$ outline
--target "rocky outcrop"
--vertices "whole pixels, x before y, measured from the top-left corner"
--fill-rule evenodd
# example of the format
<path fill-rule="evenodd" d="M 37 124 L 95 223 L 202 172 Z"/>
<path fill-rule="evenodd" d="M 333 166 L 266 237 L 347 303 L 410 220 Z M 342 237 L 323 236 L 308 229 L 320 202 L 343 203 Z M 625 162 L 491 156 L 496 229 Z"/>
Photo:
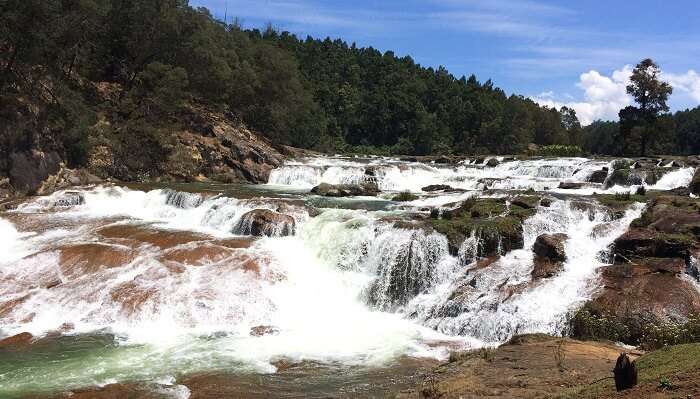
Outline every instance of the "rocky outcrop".
<path fill-rule="evenodd" d="M 274 237 L 293 235 L 295 231 L 295 221 L 293 217 L 266 209 L 255 209 L 244 214 L 233 229 L 233 234 L 259 236 L 276 236 Z"/>
<path fill-rule="evenodd" d="M 690 193 L 694 194 L 695 195 L 700 195 L 700 168 L 697 168 L 695 172 L 691 182 L 689 186 Z"/>
<path fill-rule="evenodd" d="M 495 167 L 499 165 L 500 163 L 501 162 L 497 159 L 495 158 L 491 158 L 486 162 L 486 166 L 491 167 Z"/>
<path fill-rule="evenodd" d="M 323 196 L 330 197 L 368 196 L 374 196 L 379 193 L 379 189 L 375 183 L 351 184 L 346 184 L 334 185 L 326 183 L 322 183 L 312 188 L 311 193 Z"/>
<path fill-rule="evenodd" d="M 587 177 L 586 181 L 592 183 L 604 183 L 608 175 L 608 168 L 604 168 L 600 170 L 597 170 L 592 173 Z"/>
<path fill-rule="evenodd" d="M 463 244 L 468 237 L 476 238 L 476 248 L 473 255 L 477 258 L 504 254 L 514 249 L 524 248 L 522 225 L 523 220 L 535 213 L 535 209 L 527 209 L 515 204 L 508 207 L 505 198 L 491 198 L 489 199 L 472 199 L 461 202 L 453 208 L 431 213 L 434 217 L 431 221 L 434 229 L 448 237 L 450 252 L 454 255 L 458 255 Z M 465 259 L 468 263 L 471 259 Z"/>
<path fill-rule="evenodd" d="M 451 186 L 443 184 L 436 184 L 434 185 L 429 185 L 422 188 L 420 189 L 425 192 L 446 191 L 450 191 L 454 189 Z"/>
<path fill-rule="evenodd" d="M 700 205 L 696 200 L 686 197 L 660 196 L 650 202 L 641 217 L 635 220 L 629 230 L 615 240 L 612 246 L 614 263 L 601 269 L 603 287 L 587 305 L 585 311 L 589 315 L 582 320 L 598 320 L 589 324 L 594 326 L 615 321 L 614 325 L 606 327 L 605 331 L 614 331 L 614 336 L 598 337 L 617 340 L 635 344 L 642 342 L 649 329 L 667 323 L 684 323 L 689 315 L 700 312 L 700 291 L 686 278 L 682 278 L 691 268 L 691 254 L 698 250 L 700 234 Z M 579 323 L 578 331 L 587 331 L 586 323 Z"/>
<path fill-rule="evenodd" d="M 655 184 L 662 177 L 672 169 L 668 168 L 651 166 L 638 166 L 640 167 L 628 169 L 626 168 L 615 169 L 607 178 L 604 183 L 604 187 L 607 189 L 616 185 L 620 186 L 643 185 L 641 184 L 651 185 Z"/>
<path fill-rule="evenodd" d="M 568 235 L 562 233 L 552 234 L 543 234 L 537 237 L 533 246 L 534 258 L 534 266 L 531 274 L 533 279 L 549 278 L 555 276 L 563 270 L 564 264 L 567 258 L 564 247 L 564 241 L 568 239 Z"/>

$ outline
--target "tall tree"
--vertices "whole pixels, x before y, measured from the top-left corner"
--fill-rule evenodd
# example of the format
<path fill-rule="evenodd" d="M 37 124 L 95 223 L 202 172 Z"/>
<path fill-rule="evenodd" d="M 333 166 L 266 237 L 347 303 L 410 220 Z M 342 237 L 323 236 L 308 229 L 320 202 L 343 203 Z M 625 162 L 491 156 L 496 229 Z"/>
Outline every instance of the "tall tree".
<path fill-rule="evenodd" d="M 657 137 L 658 129 L 654 128 L 660 115 L 669 111 L 667 103 L 668 97 L 672 92 L 672 88 L 668 83 L 661 81 L 660 77 L 661 71 L 658 65 L 651 59 L 643 59 L 634 69 L 630 79 L 630 83 L 627 87 L 627 93 L 632 95 L 638 107 L 628 107 L 620 115 L 623 126 L 624 125 L 630 126 L 629 121 L 636 119 L 641 125 L 635 126 L 640 128 L 640 151 L 642 156 L 645 156 L 648 148 Z M 626 120 L 622 120 L 623 116 Z"/>

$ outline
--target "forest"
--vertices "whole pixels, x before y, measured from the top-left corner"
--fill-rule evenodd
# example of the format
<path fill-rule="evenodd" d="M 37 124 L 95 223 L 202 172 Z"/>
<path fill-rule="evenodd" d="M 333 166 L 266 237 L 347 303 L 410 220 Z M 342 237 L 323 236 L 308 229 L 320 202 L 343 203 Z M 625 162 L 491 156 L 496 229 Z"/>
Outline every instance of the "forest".
<path fill-rule="evenodd" d="M 509 95 L 489 80 L 481 81 L 474 76 L 454 76 L 444 68 L 423 67 L 409 58 L 332 39 L 300 38 L 269 26 L 263 29 L 243 29 L 238 23 L 223 24 L 206 9 L 190 7 L 186 0 L 1 0 L 0 5 L 0 172 L 6 168 L 10 153 L 35 149 L 59 151 L 72 166 L 81 166 L 92 146 L 105 142 L 126 160 L 137 158 L 156 163 L 168 155 L 171 129 L 182 123 L 182 110 L 192 104 L 200 104 L 238 119 L 276 143 L 328 152 L 421 155 L 430 154 L 512 154 L 525 152 L 531 144 L 574 146 L 587 153 L 622 155 L 640 152 L 637 137 L 651 137 L 643 152 L 687 154 L 700 152 L 700 108 L 676 113 L 655 112 L 653 128 L 626 127 L 617 122 L 597 122 L 582 128 L 573 109 L 546 108 L 523 96 Z"/>

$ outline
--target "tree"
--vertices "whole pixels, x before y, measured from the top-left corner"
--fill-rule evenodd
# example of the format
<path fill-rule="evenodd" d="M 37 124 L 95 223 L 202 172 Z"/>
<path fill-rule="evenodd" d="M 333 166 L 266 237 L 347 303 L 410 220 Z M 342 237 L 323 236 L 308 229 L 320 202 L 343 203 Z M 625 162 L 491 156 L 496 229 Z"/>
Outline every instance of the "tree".
<path fill-rule="evenodd" d="M 660 80 L 660 75 L 661 71 L 658 65 L 651 59 L 643 59 L 634 69 L 630 79 L 630 83 L 627 87 L 627 93 L 632 95 L 638 107 L 626 108 L 624 115 L 628 120 L 636 120 L 640 129 L 640 151 L 642 156 L 645 156 L 648 148 L 652 142 L 658 138 L 655 134 L 659 130 L 654 127 L 660 115 L 669 111 L 667 103 L 668 98 L 672 91 L 672 87 L 667 83 Z M 621 120 L 623 115 L 621 110 Z M 630 128 L 629 124 L 625 127 Z"/>

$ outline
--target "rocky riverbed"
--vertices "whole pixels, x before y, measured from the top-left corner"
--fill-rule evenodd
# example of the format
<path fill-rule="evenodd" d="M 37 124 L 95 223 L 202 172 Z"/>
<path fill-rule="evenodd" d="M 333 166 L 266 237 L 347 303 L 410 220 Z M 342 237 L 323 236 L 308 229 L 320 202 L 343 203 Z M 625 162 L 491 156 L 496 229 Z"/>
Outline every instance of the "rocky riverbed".
<path fill-rule="evenodd" d="M 698 181 L 694 160 L 625 160 L 570 158 L 402 159 L 316 156 L 271 164 L 266 184 L 194 183 L 121 184 L 68 178 L 65 170 L 53 194 L 12 201 L 1 214 L 0 278 L 0 397 L 49 397 L 71 391 L 78 397 L 216 397 L 220 395 L 251 397 L 374 397 L 398 394 L 430 397 L 482 395 L 522 397 L 559 392 L 563 380 L 570 389 L 604 372 L 621 348 L 612 344 L 590 344 L 550 337 L 564 335 L 618 341 L 647 348 L 647 325 L 684 324 L 700 310 Z M 567 372 L 549 377 L 551 365 L 539 367 L 558 344 L 568 356 Z M 550 338 L 536 338 L 511 341 L 522 334 L 548 334 Z M 488 364 L 489 348 L 505 343 Z M 500 377 L 490 380 L 482 377 L 481 367 Z M 601 329 L 601 319 L 616 323 Z M 532 375 L 511 370 L 540 370 Z"/>

